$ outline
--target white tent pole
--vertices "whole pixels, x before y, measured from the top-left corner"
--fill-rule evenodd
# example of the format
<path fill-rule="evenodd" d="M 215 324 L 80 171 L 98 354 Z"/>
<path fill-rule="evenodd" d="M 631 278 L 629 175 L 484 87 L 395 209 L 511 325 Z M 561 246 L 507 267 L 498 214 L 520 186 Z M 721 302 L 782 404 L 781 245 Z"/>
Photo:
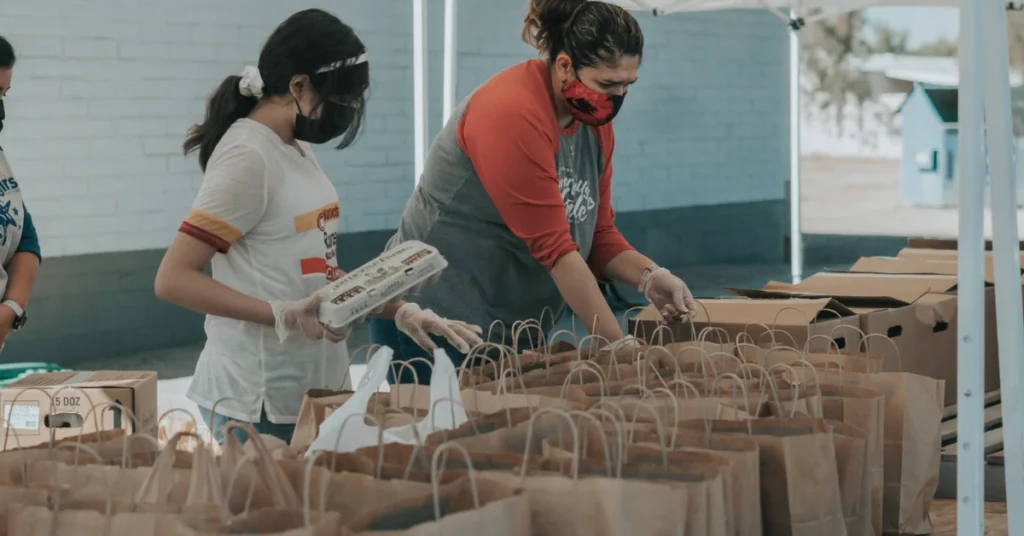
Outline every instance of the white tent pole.
<path fill-rule="evenodd" d="M 443 90 L 443 122 L 447 122 L 455 107 L 456 103 L 457 69 L 457 50 L 458 19 L 457 12 L 458 0 L 445 0 L 444 39 L 444 62 L 443 67 L 444 71 Z"/>
<path fill-rule="evenodd" d="M 801 196 L 800 141 L 801 120 L 800 97 L 800 46 L 798 16 L 795 11 L 791 11 L 790 16 L 793 23 L 790 29 L 790 67 L 790 182 L 789 186 L 790 206 L 790 250 L 791 272 L 793 283 L 798 283 L 802 279 L 803 267 L 803 254 Z"/>
<path fill-rule="evenodd" d="M 413 56 L 414 100 L 414 168 L 414 180 L 417 185 L 424 170 L 427 147 L 428 129 L 428 89 L 427 66 L 428 51 L 427 12 L 427 0 L 412 0 L 413 8 Z"/>
<path fill-rule="evenodd" d="M 957 466 L 957 536 L 984 536 L 984 457 L 982 452 L 984 443 L 984 360 L 978 357 L 984 355 L 984 225 L 985 162 L 982 150 L 982 97 L 978 83 L 981 64 L 977 7 L 979 2 L 964 1 L 960 8 L 959 67 L 959 108 L 958 171 L 959 192 L 958 321 L 957 369 L 958 393 L 957 447 L 959 454 Z"/>
<path fill-rule="evenodd" d="M 1020 363 L 1024 349 L 1024 313 L 1022 307 L 1019 236 L 1017 222 L 1016 191 L 1011 141 L 1013 136 L 1009 80 L 1009 67 L 1005 4 L 994 0 L 973 0 L 979 5 L 979 28 L 983 28 L 980 51 L 982 70 L 981 86 L 983 91 L 990 180 L 995 283 L 1000 292 L 996 292 L 996 306 L 1005 464 L 1006 502 L 1011 506 L 1008 510 L 1009 535 L 1024 535 L 1024 461 L 1024 425 L 1022 421 L 1020 392 L 1022 371 Z M 974 456 L 981 457 L 983 444 L 974 448 Z M 970 418 L 981 419 L 983 414 L 979 411 Z M 981 398 L 982 392 L 973 394 Z"/>

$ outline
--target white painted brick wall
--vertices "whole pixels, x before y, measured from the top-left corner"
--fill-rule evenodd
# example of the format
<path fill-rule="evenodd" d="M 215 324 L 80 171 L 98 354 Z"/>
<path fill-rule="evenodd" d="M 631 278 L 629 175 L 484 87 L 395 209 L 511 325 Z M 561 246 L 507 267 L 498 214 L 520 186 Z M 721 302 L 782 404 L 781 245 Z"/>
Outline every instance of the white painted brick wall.
<path fill-rule="evenodd" d="M 179 155 L 185 129 L 202 117 L 205 98 L 221 79 L 256 61 L 261 45 L 275 25 L 297 8 L 275 0 L 49 0 L 3 0 L 0 4 L 0 33 L 13 41 L 20 59 L 7 106 L 8 122 L 1 141 L 26 192 L 46 253 L 51 256 L 158 248 L 167 246 L 202 180 L 195 161 Z M 784 28 L 769 14 L 757 11 L 655 17 L 639 14 L 649 43 L 640 82 L 632 91 L 617 125 L 615 200 L 617 211 L 780 199 L 788 172 L 787 42 Z M 346 151 L 319 150 L 317 156 L 342 196 L 341 232 L 394 228 L 413 185 L 411 3 L 407 0 L 336 0 L 305 3 L 333 11 L 356 28 L 371 52 L 373 85 L 365 134 L 358 144 Z M 525 1 L 461 0 L 459 98 L 503 68 L 534 55 L 518 38 Z M 432 133 L 440 130 L 443 0 L 430 0 Z"/>

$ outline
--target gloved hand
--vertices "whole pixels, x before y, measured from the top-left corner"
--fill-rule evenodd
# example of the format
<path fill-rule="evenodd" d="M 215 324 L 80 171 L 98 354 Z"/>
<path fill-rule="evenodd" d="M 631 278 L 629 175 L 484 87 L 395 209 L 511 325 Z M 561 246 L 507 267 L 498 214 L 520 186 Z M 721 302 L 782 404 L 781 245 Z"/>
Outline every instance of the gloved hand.
<path fill-rule="evenodd" d="M 643 342 L 631 335 L 627 335 L 622 339 L 611 343 L 602 348 L 602 351 L 617 352 L 620 350 L 632 350 L 639 349 L 643 346 Z"/>
<path fill-rule="evenodd" d="M 319 293 L 315 293 L 304 299 L 292 301 L 269 301 L 275 320 L 275 331 L 282 343 L 293 336 L 297 335 L 309 340 L 320 340 L 324 338 L 335 343 L 346 340 L 350 333 L 350 329 L 347 325 L 341 333 L 334 333 L 327 330 L 317 317 L 318 309 L 324 297 Z"/>
<path fill-rule="evenodd" d="M 440 317 L 429 309 L 424 310 L 414 303 L 407 303 L 398 310 L 395 316 L 395 322 L 398 329 L 410 337 L 420 346 L 430 352 L 438 348 L 428 334 L 432 334 L 443 337 L 453 346 L 465 355 L 471 348 L 482 343 L 482 329 L 478 326 L 469 325 L 463 322 L 445 319 Z"/>
<path fill-rule="evenodd" d="M 656 268 L 645 277 L 642 290 L 644 295 L 661 313 L 666 319 L 683 315 L 695 316 L 697 305 L 692 294 L 685 283 L 679 278 L 673 275 L 666 268 Z"/>

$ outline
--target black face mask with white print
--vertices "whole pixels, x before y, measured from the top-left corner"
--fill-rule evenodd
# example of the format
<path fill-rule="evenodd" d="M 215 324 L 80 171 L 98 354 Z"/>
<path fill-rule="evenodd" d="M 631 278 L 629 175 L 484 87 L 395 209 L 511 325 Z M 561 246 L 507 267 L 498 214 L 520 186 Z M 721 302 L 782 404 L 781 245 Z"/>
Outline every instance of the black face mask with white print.
<path fill-rule="evenodd" d="M 295 121 L 294 137 L 298 140 L 313 144 L 323 144 L 344 134 L 351 125 L 355 117 L 355 109 L 351 106 L 331 101 L 324 101 L 321 105 L 321 112 L 319 118 L 313 119 L 303 114 L 297 99 L 296 104 L 298 110 Z"/>

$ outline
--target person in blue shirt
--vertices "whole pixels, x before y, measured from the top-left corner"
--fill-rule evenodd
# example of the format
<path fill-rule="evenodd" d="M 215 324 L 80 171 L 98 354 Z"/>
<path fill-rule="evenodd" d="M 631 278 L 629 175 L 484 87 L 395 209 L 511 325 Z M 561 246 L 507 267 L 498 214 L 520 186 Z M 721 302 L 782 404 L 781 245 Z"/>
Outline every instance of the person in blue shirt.
<path fill-rule="evenodd" d="M 20 329 L 27 321 L 27 306 L 36 280 L 41 259 L 41 251 L 38 236 L 30 215 L 23 200 L 21 191 L 1 146 L 0 147 L 0 292 L 3 296 L 0 302 L 0 350 L 13 332 Z M 16 59 L 13 47 L 8 40 L 0 35 L 0 134 L 3 130 L 5 116 L 4 105 L 11 86 L 13 70 Z"/>

